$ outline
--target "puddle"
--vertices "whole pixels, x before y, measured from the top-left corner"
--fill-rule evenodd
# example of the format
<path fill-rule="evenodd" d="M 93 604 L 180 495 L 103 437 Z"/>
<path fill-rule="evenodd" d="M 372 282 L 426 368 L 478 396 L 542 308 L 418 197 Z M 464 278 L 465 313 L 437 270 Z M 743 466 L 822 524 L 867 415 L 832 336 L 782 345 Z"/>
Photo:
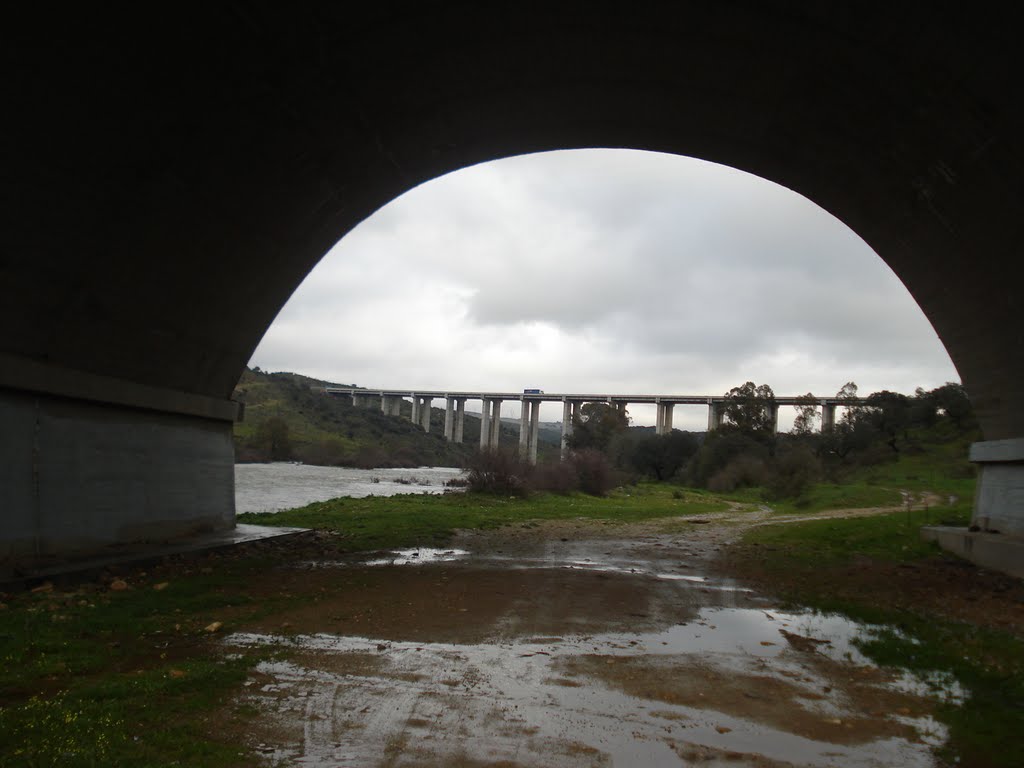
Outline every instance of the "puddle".
<path fill-rule="evenodd" d="M 450 562 L 464 558 L 469 555 L 468 551 L 456 549 L 443 549 L 419 548 L 392 551 L 387 556 L 366 561 L 362 564 L 369 566 L 387 566 L 420 565 L 430 563 Z"/>
<path fill-rule="evenodd" d="M 840 617 L 774 612 L 748 608 L 701 609 L 692 622 L 655 633 L 557 637 L 473 644 L 396 641 L 322 633 L 289 637 L 241 632 L 224 639 L 230 646 L 277 646 L 296 653 L 304 662 L 262 662 L 247 698 L 276 719 L 275 732 L 291 732 L 290 742 L 275 747 L 272 758 L 290 765 L 374 765 L 391 749 L 392 766 L 509 761 L 510 765 L 610 765 L 681 766 L 689 763 L 769 766 L 796 763 L 812 766 L 932 766 L 929 744 L 940 743 L 946 734 L 928 715 L 928 700 L 898 689 L 887 675 L 869 665 L 852 642 L 863 630 Z"/>
<path fill-rule="evenodd" d="M 945 740 L 943 728 L 928 715 L 931 706 L 922 689 L 911 693 L 861 655 L 853 641 L 865 630 L 843 618 L 752 609 L 711 607 L 699 611 L 693 620 L 658 632 L 549 636 L 468 644 L 404 641 L 320 633 L 289 636 L 237 632 L 224 640 L 231 647 L 272 646 L 284 649 L 288 661 L 262 662 L 245 697 L 269 715 L 280 743 L 267 755 L 286 765 L 377 765 L 384 754 L 392 765 L 490 764 L 572 766 L 610 765 L 680 766 L 699 760 L 704 765 L 913 766 L 933 765 L 929 747 Z"/>
<path fill-rule="evenodd" d="M 275 576 L 319 596 L 265 618 L 224 640 L 229 647 L 273 646 L 281 652 L 254 669 L 241 703 L 255 706 L 261 717 L 246 722 L 244 736 L 274 765 L 345 766 L 690 766 L 932 766 L 931 748 L 945 741 L 944 729 L 930 715 L 936 699 L 929 683 L 876 668 L 855 644 L 871 630 L 840 617 L 781 611 L 769 598 L 701 573 L 710 549 L 696 540 L 650 537 L 644 541 L 574 540 L 566 537 L 536 541 L 505 540 L 489 548 L 478 537 L 471 548 L 398 550 L 370 560 L 323 564 L 345 566 L 282 571 Z M 944 696 L 955 701 L 962 691 L 946 686 Z"/>

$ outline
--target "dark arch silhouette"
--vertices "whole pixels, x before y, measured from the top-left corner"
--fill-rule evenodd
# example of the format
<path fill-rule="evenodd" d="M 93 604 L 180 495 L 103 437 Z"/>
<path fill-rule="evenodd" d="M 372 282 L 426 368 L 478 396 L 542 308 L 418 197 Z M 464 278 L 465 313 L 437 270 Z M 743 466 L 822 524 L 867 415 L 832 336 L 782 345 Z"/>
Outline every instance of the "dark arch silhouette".
<path fill-rule="evenodd" d="M 1024 268 L 1020 72 L 1013 26 L 997 16 L 915 3 L 872 7 L 799 2 L 775 5 L 741 1 L 728 3 L 423 4 L 415 7 L 238 3 L 155 19 L 99 11 L 82 18 L 12 19 L 4 49 L 3 246 L 0 264 L 0 407 L 9 427 L 0 438 L 0 456 L 10 468 L 0 499 L 18 523 L 12 552 L 31 539 L 43 549 L 230 525 L 229 394 L 250 354 L 295 287 L 333 243 L 379 207 L 419 183 L 474 163 L 528 152 L 581 147 L 625 147 L 689 155 L 739 168 L 794 189 L 833 213 L 865 239 L 902 279 L 938 332 L 972 397 L 986 439 L 975 458 L 999 461 L 999 473 L 1024 459 L 1024 338 L 1019 309 Z M 120 522 L 106 534 L 84 530 L 62 542 L 60 505 L 78 497 L 77 521 L 114 512 Z M 998 490 L 983 514 L 1024 532 L 1022 503 Z M 139 471 L 130 466 L 145 430 L 159 432 Z M 80 489 L 115 463 L 119 468 L 101 491 Z M 165 502 L 152 499 L 186 483 L 195 496 Z M 203 512 L 178 513 L 188 503 Z"/>

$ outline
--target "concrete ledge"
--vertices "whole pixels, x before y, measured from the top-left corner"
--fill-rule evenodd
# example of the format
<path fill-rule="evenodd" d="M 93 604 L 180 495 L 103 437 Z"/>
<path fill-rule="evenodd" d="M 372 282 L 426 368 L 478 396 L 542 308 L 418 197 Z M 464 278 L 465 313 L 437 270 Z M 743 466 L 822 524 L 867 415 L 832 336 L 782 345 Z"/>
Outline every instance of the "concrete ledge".
<path fill-rule="evenodd" d="M 943 549 L 971 561 L 979 566 L 1024 579 L 1024 538 L 984 532 L 971 532 L 964 528 L 941 526 L 928 526 L 921 529 L 923 540 L 936 542 Z"/>
<path fill-rule="evenodd" d="M 23 358 L 0 354 L 0 387 L 32 394 L 42 394 L 111 405 L 231 422 L 240 421 L 242 410 L 239 403 L 200 395 L 138 384 L 133 382 L 48 365 Z"/>
<path fill-rule="evenodd" d="M 977 442 L 971 445 L 969 451 L 969 461 L 981 463 L 1024 461 L 1024 438 L 998 440 Z"/>
<path fill-rule="evenodd" d="M 41 579 L 52 579 L 64 576 L 76 577 L 116 565 L 132 564 L 136 565 L 159 561 L 166 557 L 215 551 L 253 542 L 294 536 L 307 532 L 311 529 L 240 524 L 230 530 L 207 533 L 176 541 L 140 543 L 129 546 L 109 547 L 103 551 L 81 556 L 58 559 L 54 558 L 51 562 L 30 567 L 15 569 L 0 564 L 0 585 L 7 587 L 26 586 Z"/>

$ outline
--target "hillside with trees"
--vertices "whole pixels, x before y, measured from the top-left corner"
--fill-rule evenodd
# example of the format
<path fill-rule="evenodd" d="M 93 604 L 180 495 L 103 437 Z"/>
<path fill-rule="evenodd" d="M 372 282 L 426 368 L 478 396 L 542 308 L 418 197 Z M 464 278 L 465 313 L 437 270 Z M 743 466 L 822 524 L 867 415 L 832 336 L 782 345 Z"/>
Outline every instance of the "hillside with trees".
<path fill-rule="evenodd" d="M 232 397 L 245 405 L 244 420 L 234 426 L 236 462 L 294 461 L 320 465 L 366 467 L 464 466 L 479 444 L 480 418 L 466 413 L 463 444 L 454 444 L 443 439 L 444 409 L 432 407 L 430 433 L 410 422 L 411 402 L 402 402 L 401 417 L 384 416 L 379 407 L 354 407 L 349 397 L 325 395 L 324 387 L 352 387 L 286 372 L 268 373 L 255 368 L 245 370 Z M 501 443 L 514 446 L 518 440 L 518 425 L 503 423 Z M 557 452 L 557 444 L 545 443 L 542 438 L 540 449 L 541 457 Z"/>

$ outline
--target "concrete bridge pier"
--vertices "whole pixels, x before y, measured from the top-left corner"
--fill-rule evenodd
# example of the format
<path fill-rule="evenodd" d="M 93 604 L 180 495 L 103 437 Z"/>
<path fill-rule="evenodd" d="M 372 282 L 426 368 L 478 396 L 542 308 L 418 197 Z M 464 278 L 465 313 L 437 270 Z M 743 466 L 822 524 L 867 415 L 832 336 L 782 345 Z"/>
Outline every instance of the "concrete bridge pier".
<path fill-rule="evenodd" d="M 562 430 L 561 441 L 561 459 L 565 460 L 569 452 L 568 439 L 572 435 L 573 429 L 572 416 L 573 418 L 572 401 L 563 398 Z"/>
<path fill-rule="evenodd" d="M 535 465 L 537 461 L 537 454 L 539 434 L 539 421 L 540 401 L 528 401 L 523 398 L 520 420 L 519 457 Z"/>
<path fill-rule="evenodd" d="M 503 401 L 500 399 L 492 399 L 492 411 L 490 420 L 489 437 L 489 448 L 494 451 L 498 451 L 501 430 L 500 409 Z"/>
<path fill-rule="evenodd" d="M 658 401 L 657 406 L 656 427 L 656 435 L 670 434 L 673 429 L 673 423 L 674 403 L 668 402 L 662 402 Z"/>
<path fill-rule="evenodd" d="M 778 423 L 779 405 L 774 403 L 768 406 L 771 423 L 771 433 L 774 435 L 778 433 Z"/>
<path fill-rule="evenodd" d="M 464 438 L 465 408 L 466 398 L 456 398 L 456 407 L 454 428 L 453 435 L 453 442 L 461 444 Z"/>
<path fill-rule="evenodd" d="M 1024 456 L 1024 437 L 976 442 L 970 446 L 969 459 L 978 465 L 979 472 L 976 486 L 971 528 L 944 526 L 930 526 L 922 529 L 922 537 L 936 542 L 945 549 L 985 567 L 997 570 L 1024 579 Z"/>
<path fill-rule="evenodd" d="M 455 399 L 446 395 L 444 430 L 444 437 L 446 441 L 453 442 L 455 415 Z"/>
<path fill-rule="evenodd" d="M 431 410 L 432 397 L 421 397 L 420 414 L 420 425 L 427 434 L 430 430 Z"/>
<path fill-rule="evenodd" d="M 482 452 L 488 450 L 490 445 L 490 414 L 491 402 L 489 398 L 482 398 L 480 425 L 480 435 L 479 448 Z"/>
<path fill-rule="evenodd" d="M 410 419 L 413 424 L 420 424 L 420 398 L 416 395 L 412 393 L 411 399 L 412 405 Z"/>
<path fill-rule="evenodd" d="M 529 433 L 529 419 L 531 403 L 522 397 L 521 404 L 520 425 L 518 454 L 521 459 L 525 459 L 528 455 Z"/>
<path fill-rule="evenodd" d="M 529 463 L 534 466 L 537 462 L 537 457 L 539 434 L 539 417 L 541 401 L 532 401 L 530 404 L 529 445 L 528 456 Z"/>
<path fill-rule="evenodd" d="M 161 542 L 205 532 L 230 530 L 235 526 L 233 422 L 242 415 L 239 403 L 13 359 L 0 354 L 0 517 L 4 523 L 0 539 L 0 579 L 14 575 L 17 567 L 45 565 L 50 557 L 103 552 L 107 546 Z"/>
<path fill-rule="evenodd" d="M 821 426 L 821 432 L 824 433 L 833 429 L 835 425 L 836 404 L 831 404 L 822 399 L 821 404 L 822 419 Z"/>
<path fill-rule="evenodd" d="M 724 417 L 724 410 L 720 404 L 710 399 L 708 401 L 708 420 L 707 431 L 710 432 L 720 428 L 722 425 Z"/>

